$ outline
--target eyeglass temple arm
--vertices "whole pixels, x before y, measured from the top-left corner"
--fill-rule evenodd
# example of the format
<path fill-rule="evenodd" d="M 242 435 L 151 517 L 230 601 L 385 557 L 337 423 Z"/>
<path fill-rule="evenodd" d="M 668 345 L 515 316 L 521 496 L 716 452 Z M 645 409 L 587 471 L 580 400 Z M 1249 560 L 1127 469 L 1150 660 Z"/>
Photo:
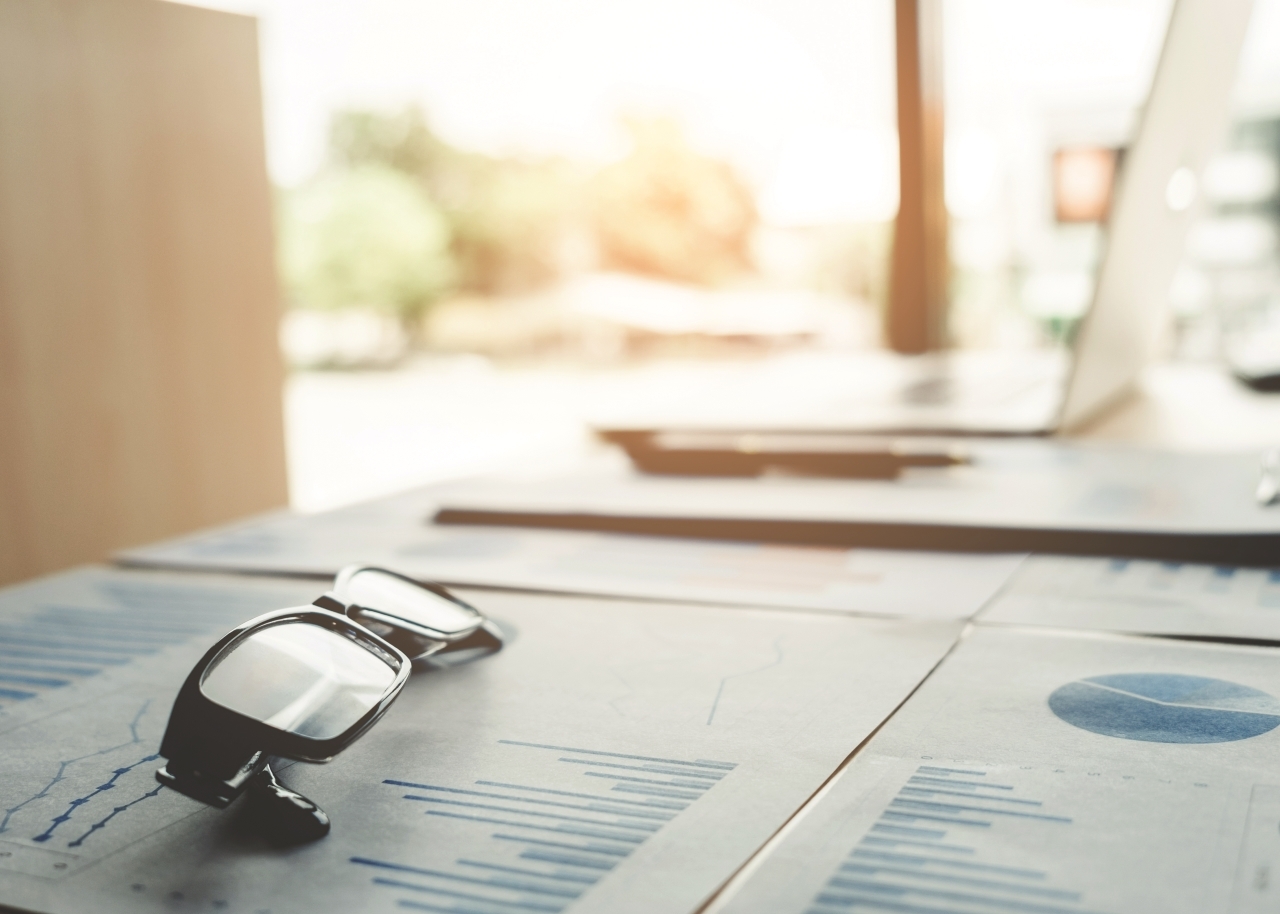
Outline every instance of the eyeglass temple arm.
<path fill-rule="evenodd" d="M 423 643 L 416 651 L 412 650 L 416 645 L 396 644 L 413 657 L 422 655 L 421 647 L 430 644 L 441 645 L 424 652 L 428 655 L 473 650 L 482 650 L 489 654 L 501 650 L 504 644 L 504 637 L 500 628 L 490 619 L 484 618 L 480 626 L 463 638 L 455 641 L 428 639 L 421 636 L 410 636 Z M 351 616 L 352 605 L 344 601 L 335 593 L 330 591 L 315 599 L 312 604 L 340 614 Z M 383 635 L 396 643 L 395 637 Z"/>
<path fill-rule="evenodd" d="M 249 787 L 254 777 L 266 768 L 268 759 L 264 752 L 259 751 L 253 753 L 230 777 L 222 778 L 199 771 L 173 758 L 156 771 L 156 779 L 161 784 L 199 801 L 218 808 L 226 808 Z"/>
<path fill-rule="evenodd" d="M 448 643 L 436 653 L 445 653 L 469 650 L 483 650 L 489 653 L 500 651 L 504 644 L 504 638 L 500 628 L 491 620 L 486 618 L 477 629 L 465 637 L 457 641 Z"/>

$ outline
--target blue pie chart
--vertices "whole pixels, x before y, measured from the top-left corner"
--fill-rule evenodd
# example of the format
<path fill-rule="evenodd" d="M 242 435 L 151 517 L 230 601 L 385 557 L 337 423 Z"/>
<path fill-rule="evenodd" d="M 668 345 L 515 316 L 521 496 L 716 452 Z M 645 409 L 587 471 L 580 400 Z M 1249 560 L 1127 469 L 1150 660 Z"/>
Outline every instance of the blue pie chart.
<path fill-rule="evenodd" d="M 1280 725 L 1280 702 L 1265 692 L 1225 680 L 1169 673 L 1125 673 L 1089 677 L 1065 684 L 1052 693 L 1047 703 L 1054 714 L 1068 724 L 1097 734 L 1124 739 L 1168 743 L 1214 743 L 1236 741 L 1265 734 Z"/>

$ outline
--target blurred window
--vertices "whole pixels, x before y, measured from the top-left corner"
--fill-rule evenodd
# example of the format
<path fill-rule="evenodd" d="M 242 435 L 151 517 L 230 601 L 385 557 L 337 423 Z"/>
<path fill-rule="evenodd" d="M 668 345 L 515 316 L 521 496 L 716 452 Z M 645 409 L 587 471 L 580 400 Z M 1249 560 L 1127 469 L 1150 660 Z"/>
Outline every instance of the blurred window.
<path fill-rule="evenodd" d="M 1233 98 L 1233 124 L 1226 149 L 1208 168 L 1204 177 L 1204 204 L 1199 220 L 1190 233 L 1185 260 L 1171 294 L 1175 315 L 1174 352 L 1181 357 L 1193 359 L 1225 358 L 1248 370 L 1280 368 L 1280 79 L 1280 0 L 1256 0 Z"/>
<path fill-rule="evenodd" d="M 293 318 L 285 342 L 304 363 L 359 364 L 362 339 L 375 360 L 401 351 L 387 337 L 498 356 L 559 355 L 609 358 L 648 351 L 713 352 L 797 344 L 851 346 L 874 344 L 897 192 L 892 0 L 349 0 L 208 0 L 261 16 L 270 167 L 281 192 L 282 265 Z M 351 334 L 346 310 L 363 313 L 361 334 Z"/>
<path fill-rule="evenodd" d="M 206 0 L 261 16 L 269 160 L 281 197 L 282 266 L 293 316 L 284 336 L 297 361 L 313 364 L 395 360 L 412 344 L 504 357 L 547 356 L 611 360 L 627 354 L 745 352 L 795 344 L 852 347 L 876 344 L 898 193 L 892 0 L 325 0 Z M 962 347 L 1027 347 L 1065 342 L 1090 301 L 1115 172 L 1150 86 L 1173 0 L 945 0 L 946 184 L 951 262 L 951 338 Z M 1219 329 L 1271 322 L 1280 144 L 1280 0 L 1258 0 L 1243 64 L 1232 147 L 1205 178 L 1210 215 L 1192 234 L 1187 263 L 1172 292 L 1184 352 L 1220 348 Z"/>
<path fill-rule="evenodd" d="M 1101 147 L 1070 147 L 1055 151 L 1053 158 L 1053 194 L 1055 219 L 1060 223 L 1105 223 L 1110 208 L 1119 155 L 1119 150 Z"/>
<path fill-rule="evenodd" d="M 1118 151 L 1128 143 L 1151 83 L 1171 8 L 1169 0 L 948 0 L 944 3 L 947 203 L 951 218 L 952 297 L 951 330 L 961 346 L 1033 346 L 1066 340 L 1090 301 Z"/>

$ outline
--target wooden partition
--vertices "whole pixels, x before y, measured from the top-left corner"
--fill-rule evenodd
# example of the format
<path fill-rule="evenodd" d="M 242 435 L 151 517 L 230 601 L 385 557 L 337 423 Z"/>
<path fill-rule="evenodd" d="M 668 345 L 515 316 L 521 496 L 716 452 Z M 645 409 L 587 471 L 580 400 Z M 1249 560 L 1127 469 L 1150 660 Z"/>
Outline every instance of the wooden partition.
<path fill-rule="evenodd" d="M 113 550 L 279 506 L 286 502 L 276 277 L 269 187 L 265 165 L 255 20 L 154 0 L 0 0 L 0 583 L 107 556 Z"/>

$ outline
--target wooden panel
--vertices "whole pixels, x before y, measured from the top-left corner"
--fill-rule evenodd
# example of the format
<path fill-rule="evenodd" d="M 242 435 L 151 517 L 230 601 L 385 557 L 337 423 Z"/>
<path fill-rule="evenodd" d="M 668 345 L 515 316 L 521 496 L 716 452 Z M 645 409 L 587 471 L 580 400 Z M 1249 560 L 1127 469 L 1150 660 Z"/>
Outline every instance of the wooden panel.
<path fill-rule="evenodd" d="M 276 281 L 269 186 L 265 169 L 255 21 L 249 18 L 150 0 L 0 0 L 0 582 L 106 556 L 112 550 L 279 506 L 286 500 Z"/>
<path fill-rule="evenodd" d="M 888 344 L 898 352 L 917 353 L 943 348 L 947 344 L 946 323 L 948 288 L 947 215 L 944 192 L 944 156 L 942 25 L 942 0 L 895 0 L 900 178 L 900 199 L 893 244 L 888 306 L 885 325 Z"/>

